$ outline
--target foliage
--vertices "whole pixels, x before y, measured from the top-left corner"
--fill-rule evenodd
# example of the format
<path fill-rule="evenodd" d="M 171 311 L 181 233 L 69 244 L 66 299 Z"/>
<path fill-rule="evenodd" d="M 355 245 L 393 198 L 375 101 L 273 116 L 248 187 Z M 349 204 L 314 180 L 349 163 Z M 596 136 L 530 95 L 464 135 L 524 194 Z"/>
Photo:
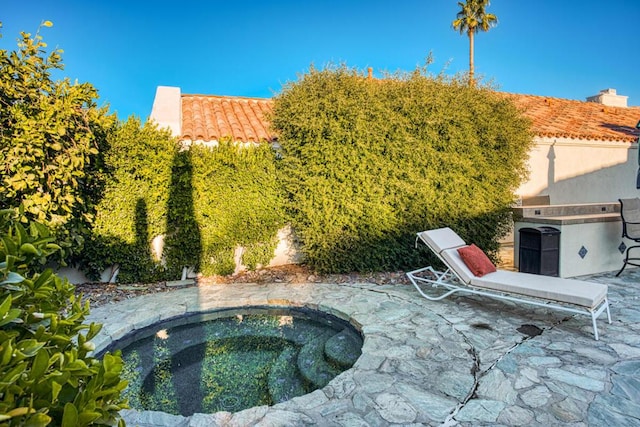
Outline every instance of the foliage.
<path fill-rule="evenodd" d="M 455 19 L 451 25 L 462 34 L 470 32 L 476 34 L 481 30 L 486 32 L 497 23 L 497 17 L 493 14 L 486 12 L 486 9 L 489 5 L 489 0 L 466 0 L 465 3 L 458 2 L 458 6 L 462 9 L 457 14 Z"/>
<path fill-rule="evenodd" d="M 49 269 L 40 272 L 39 261 L 60 250 L 48 228 L 37 222 L 25 222 L 24 216 L 16 215 L 14 209 L 4 209 L 0 214 L 0 425 L 7 426 L 29 425 L 34 426 L 58 425 L 67 426 L 108 425 L 124 424 L 118 417 L 118 411 L 126 406 L 120 395 L 126 384 L 120 377 L 122 362 L 119 353 L 105 355 L 102 361 L 89 356 L 94 346 L 89 341 L 99 332 L 101 324 L 83 324 L 90 306 L 74 296 L 74 287 L 65 279 L 61 279 Z"/>
<path fill-rule="evenodd" d="M 168 189 L 169 193 L 166 216 L 166 258 L 168 271 L 172 277 L 179 276 L 184 267 L 190 266 L 199 271 L 202 249 L 201 232 L 195 214 L 194 201 L 198 199 L 193 190 L 194 170 L 191 151 L 181 151 L 174 157 L 171 170 L 171 181 Z"/>
<path fill-rule="evenodd" d="M 165 233 L 167 208 L 170 184 L 172 179 L 172 164 L 178 153 L 178 143 L 167 130 L 159 130 L 154 124 L 147 122 L 143 126 L 137 118 L 131 116 L 126 122 L 120 123 L 108 137 L 109 148 L 105 154 L 105 163 L 109 173 L 103 197 L 98 206 L 90 244 L 86 246 L 79 262 L 81 267 L 90 278 L 97 279 L 101 271 L 112 265 L 119 265 L 119 280 L 123 282 L 148 282 L 162 277 L 163 267 L 152 258 L 150 251 L 151 241 L 154 237 Z"/>
<path fill-rule="evenodd" d="M 363 73 L 343 66 L 317 70 L 312 68 L 296 82 L 288 84 L 275 99 L 272 123 L 283 149 L 281 172 L 288 199 L 292 223 L 302 241 L 304 253 L 310 265 L 321 272 L 388 271 L 411 268 L 420 264 L 420 252 L 413 248 L 415 231 L 442 226 L 451 226 L 465 238 L 476 243 L 494 255 L 498 248 L 497 238 L 505 233 L 515 191 L 524 177 L 526 156 L 532 140 L 528 124 L 509 100 L 488 88 L 473 88 L 456 78 L 432 77 L 423 67 L 410 74 L 389 75 L 383 80 L 366 79 Z"/>
<path fill-rule="evenodd" d="M 240 145 L 227 140 L 220 142 L 216 148 L 193 145 L 190 150 L 194 171 L 193 182 L 195 217 L 200 227 L 203 251 L 200 266 L 203 274 L 229 274 L 234 272 L 234 254 L 237 247 L 243 247 L 242 263 L 251 269 L 268 264 L 272 257 L 277 243 L 277 231 L 285 225 L 283 194 L 278 180 L 276 166 L 276 154 L 268 144 L 254 145 Z"/>
<path fill-rule="evenodd" d="M 222 141 L 215 147 L 194 146 L 182 151 L 170 133 L 148 122 L 142 127 L 136 118 L 119 127 L 110 140 L 110 148 L 105 157 L 112 174 L 105 191 L 105 196 L 99 205 L 91 245 L 86 246 L 81 264 L 84 270 L 95 280 L 103 269 L 113 264 L 120 265 L 118 280 L 122 282 L 145 282 L 179 278 L 183 267 L 188 266 L 207 274 L 229 274 L 235 270 L 234 254 L 237 247 L 244 247 L 242 262 L 252 269 L 270 262 L 275 248 L 277 230 L 284 225 L 283 201 L 276 175 L 275 154 L 268 146 L 240 146 L 228 141 Z M 153 237 L 165 235 L 164 255 L 161 261 L 153 260 L 149 249 Z"/>
<path fill-rule="evenodd" d="M 71 252 L 81 248 L 84 236 L 93 219 L 95 204 L 100 197 L 102 188 L 101 157 L 106 134 L 114 123 L 115 117 L 106 115 L 105 110 L 96 108 L 97 91 L 88 83 L 71 83 L 68 79 L 52 81 L 51 72 L 63 69 L 61 50 L 55 50 L 47 55 L 46 46 L 38 32 L 34 37 L 23 32 L 16 51 L 0 50 L 0 162 L 2 169 L 0 176 L 0 208 L 23 205 L 27 216 L 51 227 L 55 232 L 64 248 Z M 47 20 L 43 26 L 52 26 Z M 64 258 L 69 254 L 61 252 Z"/>
<path fill-rule="evenodd" d="M 466 33 L 469 39 L 469 85 L 475 85 L 474 74 L 474 35 L 481 31 L 485 32 L 497 24 L 497 17 L 493 14 L 485 12 L 489 4 L 489 0 L 466 0 L 465 3 L 458 2 L 458 6 L 461 8 L 452 24 L 453 28 L 462 34 Z"/>

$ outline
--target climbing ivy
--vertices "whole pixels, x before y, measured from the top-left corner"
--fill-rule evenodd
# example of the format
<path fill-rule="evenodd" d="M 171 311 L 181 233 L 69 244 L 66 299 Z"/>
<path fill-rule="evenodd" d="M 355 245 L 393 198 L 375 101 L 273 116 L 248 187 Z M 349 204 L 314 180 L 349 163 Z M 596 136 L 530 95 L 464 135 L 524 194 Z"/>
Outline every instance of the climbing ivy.
<path fill-rule="evenodd" d="M 234 255 L 238 247 L 242 248 L 241 263 L 251 269 L 266 265 L 272 259 L 277 242 L 277 231 L 286 224 L 283 193 L 278 178 L 276 168 L 276 154 L 268 144 L 254 145 L 237 144 L 225 139 L 215 148 L 194 145 L 190 149 L 194 170 L 193 183 L 195 216 L 201 230 L 202 248 L 200 267 L 203 274 L 229 274 L 235 270 Z"/>
<path fill-rule="evenodd" d="M 123 123 L 119 123 L 108 136 L 108 149 L 105 153 L 105 165 L 109 172 L 103 197 L 98 205 L 90 240 L 78 262 L 80 266 L 90 278 L 96 280 L 104 269 L 116 264 L 119 268 L 119 281 L 124 282 L 147 282 L 165 278 L 165 267 L 151 255 L 151 242 L 154 237 L 165 234 L 167 226 L 167 214 L 170 185 L 172 181 L 172 165 L 179 151 L 177 142 L 167 130 L 160 130 L 152 123 L 141 124 L 139 119 L 133 116 Z"/>
<path fill-rule="evenodd" d="M 118 282 L 143 282 L 180 278 L 185 266 L 207 275 L 232 273 L 236 267 L 235 252 L 241 250 L 240 262 L 251 269 L 270 263 L 277 241 L 277 231 L 285 224 L 282 193 L 276 174 L 276 153 L 267 145 L 239 145 L 227 140 L 221 141 L 216 147 L 193 146 L 183 151 L 168 131 L 158 129 L 151 123 L 140 124 L 137 119 L 131 118 L 112 135 L 106 161 L 111 173 L 104 197 L 99 205 L 91 243 L 84 251 L 81 266 L 95 280 L 105 268 L 115 264 L 119 266 Z M 159 261 L 153 258 L 150 249 L 151 241 L 158 236 L 164 236 L 163 258 Z"/>

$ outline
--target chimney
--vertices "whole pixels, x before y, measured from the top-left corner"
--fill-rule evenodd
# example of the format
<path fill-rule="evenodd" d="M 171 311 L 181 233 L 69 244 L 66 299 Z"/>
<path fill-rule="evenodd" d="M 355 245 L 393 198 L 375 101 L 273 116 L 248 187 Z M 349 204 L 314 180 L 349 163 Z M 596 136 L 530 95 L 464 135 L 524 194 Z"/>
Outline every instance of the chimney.
<path fill-rule="evenodd" d="M 368 67 L 368 79 L 371 80 L 373 76 L 373 69 L 372 67 Z"/>
<path fill-rule="evenodd" d="M 149 120 L 157 123 L 160 128 L 168 127 L 174 136 L 181 136 L 181 91 L 179 87 L 157 86 L 156 95 L 153 103 L 152 110 Z"/>
<path fill-rule="evenodd" d="M 598 95 L 591 96 L 586 98 L 587 102 L 594 102 L 602 104 L 607 106 L 620 107 L 626 108 L 628 96 L 616 95 L 616 89 L 609 88 L 600 91 Z"/>

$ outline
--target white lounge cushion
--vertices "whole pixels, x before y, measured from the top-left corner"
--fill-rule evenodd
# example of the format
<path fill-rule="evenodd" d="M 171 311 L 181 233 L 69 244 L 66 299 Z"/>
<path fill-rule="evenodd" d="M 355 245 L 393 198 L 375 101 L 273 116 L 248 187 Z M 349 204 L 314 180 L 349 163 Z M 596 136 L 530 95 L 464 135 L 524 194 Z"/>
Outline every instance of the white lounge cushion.
<path fill-rule="evenodd" d="M 459 255 L 457 248 L 443 250 L 440 255 L 448 265 L 464 283 L 478 288 L 528 296 L 547 300 L 572 304 L 590 308 L 595 307 L 603 301 L 608 291 L 607 285 L 577 280 L 501 270 L 478 277 L 474 276 Z"/>
<path fill-rule="evenodd" d="M 475 277 L 468 267 L 466 265 L 462 259 L 458 251 L 458 246 L 453 248 L 443 250 L 440 254 L 446 263 L 448 267 L 452 269 L 457 275 L 466 284 L 470 283 L 471 279 Z"/>
<path fill-rule="evenodd" d="M 452 229 L 447 227 L 443 228 L 425 231 L 418 233 L 418 236 L 433 250 L 437 253 L 441 253 L 443 250 L 457 247 L 466 246 L 466 244 L 462 238 L 455 233 Z"/>
<path fill-rule="evenodd" d="M 571 279 L 501 270 L 479 277 L 472 277 L 470 283 L 473 287 L 495 290 L 511 294 L 517 294 L 549 300 L 577 305 L 593 309 L 605 299 L 608 289 L 607 285 Z"/>

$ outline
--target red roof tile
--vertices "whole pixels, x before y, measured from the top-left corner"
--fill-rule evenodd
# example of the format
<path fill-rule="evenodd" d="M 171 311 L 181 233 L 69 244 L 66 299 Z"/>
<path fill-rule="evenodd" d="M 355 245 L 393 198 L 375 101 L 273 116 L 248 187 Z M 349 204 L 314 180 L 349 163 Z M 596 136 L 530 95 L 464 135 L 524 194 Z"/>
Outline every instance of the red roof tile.
<path fill-rule="evenodd" d="M 563 138 L 587 140 L 635 142 L 640 132 L 635 128 L 640 118 L 640 107 L 612 107 L 597 103 L 529 95 L 505 94 L 511 97 L 515 103 L 532 122 L 532 128 L 535 135 L 540 137 Z M 237 97 L 194 95 L 182 95 L 182 140 L 215 141 L 227 137 L 244 142 L 260 142 L 276 140 L 276 135 L 270 130 L 266 116 L 272 109 L 271 99 Z"/>
<path fill-rule="evenodd" d="M 271 100 L 254 98 L 194 95 L 182 95 L 182 124 L 181 139 L 196 141 L 217 141 L 223 138 L 231 138 L 235 141 L 250 142 L 261 142 L 274 140 L 273 134 L 269 132 L 265 114 L 271 111 Z"/>
<path fill-rule="evenodd" d="M 572 139 L 633 142 L 637 140 L 639 133 L 635 126 L 640 120 L 640 107 L 615 107 L 593 102 L 587 102 L 538 96 L 509 94 L 517 106 L 522 109 L 524 115 L 532 120 L 532 128 L 535 135 L 542 137 L 563 137 Z"/>

